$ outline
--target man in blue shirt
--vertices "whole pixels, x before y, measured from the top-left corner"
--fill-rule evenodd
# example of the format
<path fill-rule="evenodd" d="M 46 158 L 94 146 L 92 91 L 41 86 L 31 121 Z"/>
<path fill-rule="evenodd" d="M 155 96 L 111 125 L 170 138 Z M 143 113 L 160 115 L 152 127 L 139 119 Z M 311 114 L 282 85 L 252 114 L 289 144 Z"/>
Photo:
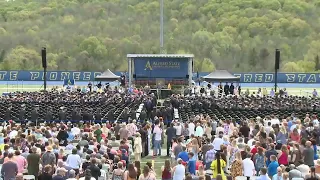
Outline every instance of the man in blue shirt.
<path fill-rule="evenodd" d="M 265 155 L 267 159 L 266 162 L 267 167 L 271 162 L 270 157 L 273 155 L 277 156 L 275 155 L 277 155 L 277 151 L 275 149 L 275 145 L 274 144 L 270 144 L 269 148 L 270 149 L 266 151 Z"/>
<path fill-rule="evenodd" d="M 186 150 L 186 147 L 184 146 L 182 147 L 183 151 L 178 154 L 178 158 L 176 159 L 180 158 L 184 161 L 182 162 L 188 162 L 189 160 L 188 154 Z"/>
<path fill-rule="evenodd" d="M 275 155 L 271 155 L 270 158 L 271 162 L 268 166 L 268 173 L 269 177 L 270 177 L 272 178 L 276 173 L 277 175 L 277 169 L 279 166 L 278 162 L 276 161 L 276 157 Z"/>
<path fill-rule="evenodd" d="M 195 153 L 192 152 L 188 153 L 189 160 L 188 163 L 188 167 L 187 165 L 188 169 L 188 172 L 193 175 L 195 175 L 196 171 L 196 161 L 197 160 L 193 159 L 194 154 Z"/>

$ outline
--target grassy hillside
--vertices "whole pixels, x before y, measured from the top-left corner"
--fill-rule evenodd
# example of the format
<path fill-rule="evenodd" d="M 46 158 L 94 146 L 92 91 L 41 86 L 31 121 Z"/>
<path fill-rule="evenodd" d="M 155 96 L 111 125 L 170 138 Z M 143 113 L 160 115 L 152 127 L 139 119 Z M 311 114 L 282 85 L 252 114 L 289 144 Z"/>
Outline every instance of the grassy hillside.
<path fill-rule="evenodd" d="M 107 68 L 114 70 L 126 70 L 126 53 L 159 53 L 159 0 L 16 0 L 14 1 L 0 1 L 0 68 L 4 70 L 17 69 L 33 70 L 41 68 L 40 48 L 46 45 L 48 53 L 49 68 L 53 70 L 103 70 Z M 233 71 L 269 71 L 273 69 L 274 63 L 274 48 L 281 48 L 281 71 L 309 72 L 320 70 L 320 64 L 316 57 L 320 51 L 320 0 L 165 0 L 165 33 L 164 40 L 166 53 L 191 53 L 196 55 L 196 70 L 203 71 L 209 71 L 214 68 L 227 69 Z"/>

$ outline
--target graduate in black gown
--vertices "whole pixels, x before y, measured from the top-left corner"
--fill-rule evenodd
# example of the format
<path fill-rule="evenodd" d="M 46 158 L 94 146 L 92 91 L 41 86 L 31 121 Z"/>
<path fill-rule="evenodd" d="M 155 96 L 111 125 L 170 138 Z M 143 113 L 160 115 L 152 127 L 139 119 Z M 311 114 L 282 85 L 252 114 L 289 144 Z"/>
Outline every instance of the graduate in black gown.
<path fill-rule="evenodd" d="M 224 87 L 224 92 L 226 96 L 229 94 L 229 90 L 230 88 L 227 82 L 226 83 Z"/>

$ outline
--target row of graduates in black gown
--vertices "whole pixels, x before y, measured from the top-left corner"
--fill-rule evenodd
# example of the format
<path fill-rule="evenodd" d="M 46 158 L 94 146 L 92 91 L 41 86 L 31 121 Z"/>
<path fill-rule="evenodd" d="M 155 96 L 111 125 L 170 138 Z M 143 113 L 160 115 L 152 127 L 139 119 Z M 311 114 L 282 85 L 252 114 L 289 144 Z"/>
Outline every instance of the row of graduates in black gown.
<path fill-rule="evenodd" d="M 71 115 L 69 119 L 67 116 L 68 111 L 64 108 L 60 108 L 60 109 L 57 115 L 53 112 L 52 108 L 48 108 L 45 114 L 41 117 L 40 118 L 39 109 L 36 107 L 31 110 L 32 111 L 27 111 L 26 108 L 22 107 L 20 108 L 18 116 L 15 120 L 15 117 L 11 115 L 13 112 L 11 108 L 8 108 L 4 116 L 4 120 L 26 121 L 26 120 L 31 121 L 39 121 L 66 120 L 85 120 L 83 121 L 90 120 L 102 120 L 102 116 L 101 109 L 97 107 L 96 111 L 91 110 L 89 109 L 82 111 L 78 108 L 74 108 L 71 112 Z"/>
<path fill-rule="evenodd" d="M 111 93 L 106 95 L 94 93 L 90 94 L 91 93 L 86 94 L 75 92 L 65 93 L 51 92 L 42 94 L 37 92 L 35 93 L 22 93 L 8 97 L 2 97 L 0 100 L 0 120 L 8 120 L 23 121 L 27 119 L 32 121 L 41 120 L 99 120 L 104 119 L 113 120 L 117 118 L 114 114 L 115 110 L 121 111 L 121 107 L 131 107 L 135 108 L 144 101 L 146 101 L 146 97 L 138 96 L 133 96 L 129 94 L 121 94 L 117 93 L 115 94 Z"/>

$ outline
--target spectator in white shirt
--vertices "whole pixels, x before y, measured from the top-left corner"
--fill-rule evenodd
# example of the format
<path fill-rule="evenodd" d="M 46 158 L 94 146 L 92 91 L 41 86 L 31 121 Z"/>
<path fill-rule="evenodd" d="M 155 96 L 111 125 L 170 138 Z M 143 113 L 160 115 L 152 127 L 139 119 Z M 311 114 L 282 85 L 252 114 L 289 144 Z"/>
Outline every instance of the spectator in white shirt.
<path fill-rule="evenodd" d="M 255 175 L 255 167 L 253 161 L 251 159 L 251 154 L 248 154 L 246 159 L 245 159 L 241 162 L 243 162 L 243 172 L 245 177 L 246 175 L 247 179 L 248 180 L 250 180 L 250 176 L 251 177 Z"/>
<path fill-rule="evenodd" d="M 159 120 L 156 120 L 155 122 L 154 131 L 153 129 L 154 139 L 154 156 L 161 155 L 161 142 L 162 130 L 159 125 Z M 158 152 L 159 149 L 159 154 L 157 154 Z"/>
<path fill-rule="evenodd" d="M 270 118 L 266 118 L 264 121 L 264 125 L 267 126 L 270 121 L 271 125 L 272 126 L 277 124 L 280 125 L 280 120 L 276 117 L 272 115 Z"/>
<path fill-rule="evenodd" d="M 314 125 L 319 125 L 319 122 L 316 116 L 314 114 L 312 117 L 312 121 Z"/>
<path fill-rule="evenodd" d="M 251 148 L 253 145 L 254 147 L 255 141 L 254 136 L 252 135 L 250 135 L 250 139 L 248 140 L 247 145 Z"/>
<path fill-rule="evenodd" d="M 71 133 L 75 136 L 80 135 L 81 130 L 76 126 L 78 125 L 73 125 L 75 126 L 71 129 Z"/>
<path fill-rule="evenodd" d="M 188 125 L 189 134 L 189 138 L 192 134 L 195 134 L 195 125 L 192 120 Z"/>
<path fill-rule="evenodd" d="M 223 138 L 223 131 L 220 131 L 219 134 L 219 136 L 215 138 L 212 144 L 214 148 L 214 150 L 219 151 L 221 150 L 221 145 L 224 143 Z"/>
<path fill-rule="evenodd" d="M 178 137 L 182 135 L 182 128 L 180 123 L 178 121 L 176 126 L 173 127 L 176 129 L 176 136 Z"/>
<path fill-rule="evenodd" d="M 11 132 L 10 132 L 8 136 L 9 136 L 10 139 L 14 139 L 18 134 L 18 131 L 16 131 L 15 127 L 13 127 Z"/>
<path fill-rule="evenodd" d="M 273 129 L 271 125 L 272 125 L 271 122 L 268 122 L 266 127 L 265 130 L 267 134 L 267 137 L 272 129 Z"/>
<path fill-rule="evenodd" d="M 79 171 L 81 164 L 81 158 L 77 153 L 77 149 L 73 149 L 72 152 L 72 154 L 68 155 L 66 162 L 68 165 L 70 167 L 76 171 L 76 174 L 80 173 L 79 172 Z"/>

